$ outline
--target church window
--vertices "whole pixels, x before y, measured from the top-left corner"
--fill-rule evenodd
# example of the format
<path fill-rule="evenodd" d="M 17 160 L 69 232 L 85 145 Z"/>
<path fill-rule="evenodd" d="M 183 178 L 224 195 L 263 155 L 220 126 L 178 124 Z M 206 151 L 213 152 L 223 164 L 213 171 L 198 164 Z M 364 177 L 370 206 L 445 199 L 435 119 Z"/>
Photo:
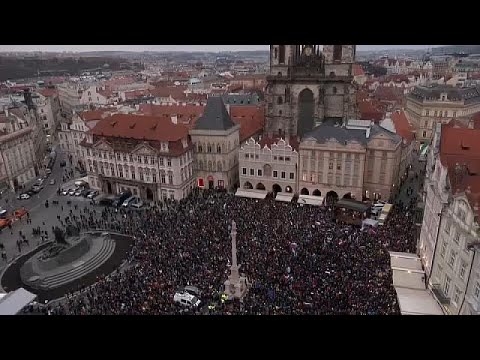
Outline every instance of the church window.
<path fill-rule="evenodd" d="M 279 62 L 280 64 L 284 64 L 285 62 L 285 45 L 280 45 L 279 48 Z"/>
<path fill-rule="evenodd" d="M 333 52 L 333 60 L 336 61 L 340 61 L 342 57 L 342 45 L 334 45 Z"/>

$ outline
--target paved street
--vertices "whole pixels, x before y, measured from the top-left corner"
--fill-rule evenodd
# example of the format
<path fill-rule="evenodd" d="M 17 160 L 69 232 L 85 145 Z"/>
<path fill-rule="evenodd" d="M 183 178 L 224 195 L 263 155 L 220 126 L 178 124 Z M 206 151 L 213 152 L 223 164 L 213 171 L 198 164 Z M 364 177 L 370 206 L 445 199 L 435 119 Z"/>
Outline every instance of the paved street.
<path fill-rule="evenodd" d="M 2 197 L 0 201 L 1 206 L 10 212 L 23 206 L 29 211 L 32 221 L 31 225 L 26 223 L 27 219 L 26 217 L 12 224 L 12 229 L 4 228 L 0 235 L 0 241 L 5 247 L 7 254 L 7 261 L 10 262 L 16 257 L 20 255 L 16 243 L 19 238 L 19 231 L 26 235 L 30 245 L 23 244 L 21 253 L 25 253 L 36 248 L 41 237 L 33 238 L 32 233 L 33 228 L 40 226 L 41 230 L 49 232 L 49 239 L 52 239 L 53 235 L 51 231 L 52 226 L 59 225 L 56 215 L 61 215 L 63 205 L 63 215 L 66 216 L 76 203 L 80 206 L 89 206 L 89 200 L 82 197 L 66 196 L 57 196 L 57 189 L 62 186 L 62 177 L 65 168 L 60 167 L 60 163 L 64 157 L 59 152 L 51 176 L 44 182 L 45 186 L 41 192 L 27 200 L 19 200 L 11 193 L 7 196 Z M 4 260 L 0 260 L 0 274 L 7 264 Z M 49 182 L 53 177 L 56 181 L 55 185 L 49 185 Z M 53 205 L 52 200 L 59 200 L 59 205 Z M 49 199 L 49 207 L 45 208 L 45 201 Z M 71 207 L 67 205 L 68 199 L 72 201 Z M 5 201 L 8 197 L 8 203 Z"/>
<path fill-rule="evenodd" d="M 393 201 L 401 201 L 404 205 L 408 205 L 410 201 L 413 196 L 418 195 L 418 198 L 421 198 L 422 186 L 423 180 L 423 176 L 420 175 L 420 171 L 425 169 L 425 162 L 421 162 L 417 159 L 412 165 L 412 169 L 409 177 L 405 181 L 399 193 Z M 409 188 L 413 189 L 412 194 L 408 195 L 407 191 Z M 418 178 L 415 178 L 415 174 L 419 174 Z"/>

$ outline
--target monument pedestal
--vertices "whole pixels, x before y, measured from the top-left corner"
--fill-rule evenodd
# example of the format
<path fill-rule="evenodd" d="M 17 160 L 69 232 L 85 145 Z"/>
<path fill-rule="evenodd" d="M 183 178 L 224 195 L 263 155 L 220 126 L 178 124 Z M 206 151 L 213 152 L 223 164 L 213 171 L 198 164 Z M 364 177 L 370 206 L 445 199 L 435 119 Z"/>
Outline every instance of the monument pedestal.
<path fill-rule="evenodd" d="M 224 291 L 227 296 L 231 299 L 240 299 L 246 294 L 247 288 L 247 281 L 246 277 L 239 277 L 235 279 L 230 275 L 228 279 L 224 282 L 225 291 Z"/>

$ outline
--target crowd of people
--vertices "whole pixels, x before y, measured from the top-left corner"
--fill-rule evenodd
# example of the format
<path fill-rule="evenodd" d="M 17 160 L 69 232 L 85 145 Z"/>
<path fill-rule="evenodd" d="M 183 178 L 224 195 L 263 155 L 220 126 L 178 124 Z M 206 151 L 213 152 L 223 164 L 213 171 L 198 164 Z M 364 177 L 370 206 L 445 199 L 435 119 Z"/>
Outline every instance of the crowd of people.
<path fill-rule="evenodd" d="M 58 219 L 60 226 L 73 225 L 82 230 L 103 229 L 131 235 L 135 240 L 128 258 L 128 265 L 119 271 L 98 281 L 95 285 L 67 298 L 52 311 L 57 314 L 177 314 L 181 313 L 218 314 L 400 314 L 393 283 L 388 251 L 415 251 L 414 225 L 404 207 L 395 206 L 386 225 L 374 231 L 362 231 L 359 227 L 335 223 L 333 208 L 278 202 L 272 199 L 264 200 L 243 199 L 227 193 L 212 191 L 200 191 L 179 202 L 172 203 L 163 211 L 157 208 L 140 211 L 95 207 L 81 207 Z M 222 287 L 229 274 L 231 255 L 230 227 L 233 219 L 237 225 L 237 243 L 240 272 L 248 278 L 248 290 L 241 302 L 221 300 Z M 197 308 L 183 307 L 173 301 L 175 292 L 187 284 L 201 289 L 201 305 Z"/>

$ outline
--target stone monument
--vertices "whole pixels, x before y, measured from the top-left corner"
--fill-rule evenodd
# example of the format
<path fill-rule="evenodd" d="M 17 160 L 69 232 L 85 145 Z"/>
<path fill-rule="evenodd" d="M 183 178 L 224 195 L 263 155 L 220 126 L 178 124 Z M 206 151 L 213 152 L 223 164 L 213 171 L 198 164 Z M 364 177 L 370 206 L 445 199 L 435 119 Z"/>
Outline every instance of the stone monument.
<path fill-rule="evenodd" d="M 247 281 L 246 277 L 240 275 L 239 271 L 240 265 L 237 264 L 237 259 L 236 238 L 237 232 L 236 225 L 235 221 L 232 221 L 231 235 L 232 247 L 232 263 L 230 267 L 230 274 L 228 278 L 224 283 L 225 289 L 225 294 L 231 299 L 241 299 L 245 294 L 247 290 Z"/>

